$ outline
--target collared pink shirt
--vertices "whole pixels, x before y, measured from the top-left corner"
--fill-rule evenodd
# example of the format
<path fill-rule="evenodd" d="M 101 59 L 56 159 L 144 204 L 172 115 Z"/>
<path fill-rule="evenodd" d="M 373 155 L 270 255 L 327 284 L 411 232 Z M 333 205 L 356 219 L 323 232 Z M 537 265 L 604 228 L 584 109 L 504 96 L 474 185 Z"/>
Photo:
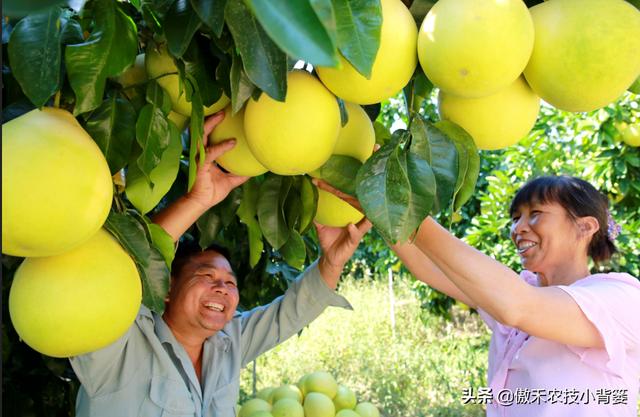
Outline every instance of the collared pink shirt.
<path fill-rule="evenodd" d="M 571 296 L 601 334 L 605 344 L 605 349 L 576 347 L 529 335 L 517 329 L 499 323 L 484 311 L 479 309 L 480 315 L 493 332 L 489 352 L 488 382 L 493 394 L 493 403 L 487 405 L 487 417 L 637 417 L 637 400 L 640 377 L 640 282 L 629 274 L 619 273 L 590 275 L 567 286 L 557 286 Z M 523 271 L 520 276 L 531 285 L 539 286 L 537 276 L 529 271 Z M 501 392 L 503 405 L 496 404 L 496 398 Z"/>

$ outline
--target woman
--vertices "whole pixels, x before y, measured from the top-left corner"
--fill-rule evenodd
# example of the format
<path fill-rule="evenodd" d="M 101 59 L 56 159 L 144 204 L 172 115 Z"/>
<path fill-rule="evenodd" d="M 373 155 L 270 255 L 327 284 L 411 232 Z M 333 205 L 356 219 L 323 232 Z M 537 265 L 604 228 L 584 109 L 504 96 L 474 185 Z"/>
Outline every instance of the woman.
<path fill-rule="evenodd" d="M 511 205 L 511 238 L 517 248 L 524 270 L 520 275 L 453 236 L 429 217 L 422 223 L 412 242 L 393 245 L 393 249 L 416 278 L 477 310 L 493 332 L 490 346 L 488 380 L 493 398 L 487 409 L 487 416 L 556 416 L 586 417 L 621 416 L 636 417 L 640 370 L 640 282 L 630 275 L 622 273 L 590 274 L 589 257 L 597 264 L 608 260 L 616 250 L 613 242 L 619 230 L 609 215 L 607 199 L 588 183 L 572 176 L 540 177 L 525 185 L 516 195 Z"/>

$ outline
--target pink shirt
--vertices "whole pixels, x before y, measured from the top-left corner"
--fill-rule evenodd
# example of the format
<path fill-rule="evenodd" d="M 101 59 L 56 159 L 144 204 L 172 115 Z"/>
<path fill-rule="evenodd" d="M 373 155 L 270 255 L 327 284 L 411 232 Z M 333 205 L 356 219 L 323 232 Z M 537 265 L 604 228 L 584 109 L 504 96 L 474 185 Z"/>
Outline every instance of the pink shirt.
<path fill-rule="evenodd" d="M 568 286 L 558 286 L 572 297 L 601 334 L 605 343 L 605 349 L 576 347 L 529 335 L 515 328 L 503 325 L 481 310 L 480 315 L 493 332 L 489 352 L 488 382 L 493 394 L 493 404 L 487 404 L 487 417 L 608 417 L 637 417 L 637 399 L 640 377 L 640 282 L 628 274 L 619 273 L 590 275 Z M 538 286 L 537 276 L 529 271 L 523 271 L 520 276 L 530 284 Z M 496 397 L 500 391 L 504 391 L 502 403 L 511 405 L 496 405 Z"/>

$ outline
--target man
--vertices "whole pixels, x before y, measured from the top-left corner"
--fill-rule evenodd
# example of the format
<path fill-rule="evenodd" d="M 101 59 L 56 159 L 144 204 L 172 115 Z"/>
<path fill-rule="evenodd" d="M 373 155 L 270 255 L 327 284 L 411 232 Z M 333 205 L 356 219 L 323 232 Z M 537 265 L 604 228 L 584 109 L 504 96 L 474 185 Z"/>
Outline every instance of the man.
<path fill-rule="evenodd" d="M 354 252 L 361 238 L 372 225 L 365 219 L 357 225 L 341 228 L 317 227 L 323 255 L 293 283 L 284 295 L 268 305 L 240 314 L 236 313 L 239 297 L 236 278 L 222 248 L 215 248 L 201 252 L 180 248 L 173 263 L 171 284 L 165 312 L 161 317 L 142 306 L 134 323 L 125 335 L 114 343 L 98 351 L 72 358 L 71 363 L 82 384 L 77 401 L 77 415 L 82 416 L 202 416 L 235 417 L 234 407 L 238 399 L 240 370 L 257 356 L 295 334 L 315 318 L 329 305 L 350 308 L 348 301 L 334 292 L 344 265 Z M 215 164 L 215 159 L 234 145 L 232 140 L 209 147 L 204 164 L 198 170 L 192 190 L 155 217 L 154 221 L 165 229 L 175 241 L 207 210 L 224 199 L 230 191 L 248 179 L 223 172 Z M 205 138 L 224 117 L 220 112 L 205 122 Z"/>

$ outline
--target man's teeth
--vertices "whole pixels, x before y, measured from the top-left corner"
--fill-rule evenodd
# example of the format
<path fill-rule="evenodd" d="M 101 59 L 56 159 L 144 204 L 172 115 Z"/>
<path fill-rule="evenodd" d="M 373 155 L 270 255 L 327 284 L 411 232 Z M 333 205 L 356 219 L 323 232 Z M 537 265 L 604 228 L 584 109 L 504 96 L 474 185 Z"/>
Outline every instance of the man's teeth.
<path fill-rule="evenodd" d="M 207 303 L 204 306 L 211 310 L 220 312 L 224 311 L 224 306 L 218 303 L 214 303 L 211 302 Z"/>
<path fill-rule="evenodd" d="M 531 242 L 523 242 L 518 245 L 518 252 L 521 253 L 525 252 L 528 249 L 537 245 L 537 243 Z"/>

